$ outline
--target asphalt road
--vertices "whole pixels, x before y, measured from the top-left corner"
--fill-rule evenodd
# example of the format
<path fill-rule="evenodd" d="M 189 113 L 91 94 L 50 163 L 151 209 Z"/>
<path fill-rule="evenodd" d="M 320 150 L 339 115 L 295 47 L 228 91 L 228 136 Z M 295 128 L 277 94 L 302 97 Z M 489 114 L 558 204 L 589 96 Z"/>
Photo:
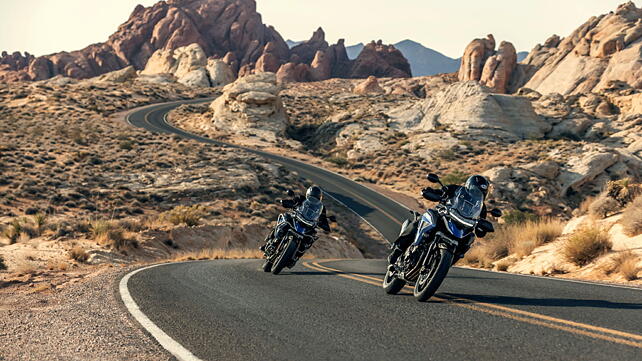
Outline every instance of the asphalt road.
<path fill-rule="evenodd" d="M 399 296 L 386 295 L 380 286 L 386 263 L 381 260 L 306 261 L 276 277 L 260 270 L 261 262 L 255 260 L 173 263 L 148 269 L 131 276 L 126 285 L 139 310 L 170 338 L 199 359 L 208 360 L 385 360 L 393 359 L 434 360 L 642 360 L 642 290 L 458 268 L 453 268 L 435 297 L 428 303 L 417 303 L 408 288 Z M 362 216 L 390 240 L 394 237 L 407 212 L 402 206 L 371 190 L 333 173 L 283 157 L 250 150 L 281 164 L 316 183 Z M 160 132 L 168 132 L 213 144 L 220 143 L 175 129 L 165 123 L 163 116 L 179 102 L 148 107 L 130 114 L 129 120 L 133 125 Z"/>

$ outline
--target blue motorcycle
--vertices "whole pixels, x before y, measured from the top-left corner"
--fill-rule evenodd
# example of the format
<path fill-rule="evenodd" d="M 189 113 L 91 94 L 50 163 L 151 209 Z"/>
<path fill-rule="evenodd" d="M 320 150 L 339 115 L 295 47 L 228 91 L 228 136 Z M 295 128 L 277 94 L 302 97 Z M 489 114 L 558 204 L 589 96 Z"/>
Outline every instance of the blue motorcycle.
<path fill-rule="evenodd" d="M 423 302 L 433 296 L 443 281 L 452 265 L 466 253 L 475 239 L 475 234 L 486 234 L 494 231 L 493 225 L 489 221 L 480 218 L 484 204 L 484 195 L 475 189 L 470 190 L 460 186 L 453 196 L 445 197 L 447 188 L 441 182 L 438 176 L 430 173 L 427 178 L 430 182 L 439 184 L 441 189 L 426 188 L 422 193 L 423 197 L 429 201 L 440 202 L 434 209 L 429 209 L 423 214 L 412 211 L 413 219 L 405 221 L 401 228 L 400 237 L 412 237 L 412 243 L 396 261 L 389 266 L 383 282 L 383 288 L 389 294 L 397 294 L 406 284 L 414 285 L 414 295 L 418 301 Z M 496 208 L 489 213 L 496 217 L 500 217 L 502 212 Z"/>
<path fill-rule="evenodd" d="M 263 267 L 264 272 L 271 272 L 276 275 L 280 273 L 284 268 L 291 268 L 295 266 L 297 262 L 318 238 L 316 230 L 321 215 L 323 210 L 323 206 L 321 202 L 314 202 L 306 200 L 290 212 L 283 213 L 279 215 L 276 226 L 268 236 L 264 252 L 265 261 Z M 292 196 L 295 194 L 288 190 L 288 195 Z"/>

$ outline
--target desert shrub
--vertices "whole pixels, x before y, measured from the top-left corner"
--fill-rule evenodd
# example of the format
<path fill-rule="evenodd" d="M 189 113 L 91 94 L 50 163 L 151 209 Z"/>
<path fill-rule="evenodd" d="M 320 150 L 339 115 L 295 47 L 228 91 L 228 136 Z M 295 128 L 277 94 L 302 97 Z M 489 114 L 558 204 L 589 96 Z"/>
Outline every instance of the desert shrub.
<path fill-rule="evenodd" d="M 608 196 L 601 196 L 591 203 L 588 208 L 589 210 L 589 215 L 596 218 L 605 218 L 617 212 L 621 209 L 621 204 L 616 200 Z"/>
<path fill-rule="evenodd" d="M 604 192 L 607 196 L 611 197 L 623 206 L 632 201 L 636 196 L 640 194 L 641 189 L 639 184 L 635 184 L 631 182 L 631 179 L 625 178 L 620 180 L 614 181 L 609 181 L 606 185 Z"/>
<path fill-rule="evenodd" d="M 639 196 L 630 203 L 624 211 L 620 220 L 620 224 L 621 224 L 625 233 L 630 236 L 634 236 L 642 234 L 642 196 Z"/>
<path fill-rule="evenodd" d="M 440 149 L 435 151 L 435 155 L 442 160 L 451 161 L 457 160 L 457 154 L 451 149 Z"/>
<path fill-rule="evenodd" d="M 83 263 L 87 261 L 89 257 L 89 256 L 85 250 L 85 249 L 79 246 L 76 246 L 71 249 L 68 254 L 69 254 L 69 258 L 81 263 Z"/>
<path fill-rule="evenodd" d="M 469 175 L 460 171 L 454 171 L 454 172 L 446 175 L 441 179 L 444 184 L 446 185 L 457 184 L 457 185 L 465 183 L 469 176 Z"/>
<path fill-rule="evenodd" d="M 89 223 L 89 232 L 91 233 L 92 239 L 99 242 L 107 238 L 109 233 L 113 227 L 112 223 L 104 220 L 96 220 Z"/>
<path fill-rule="evenodd" d="M 590 205 L 596 200 L 596 197 L 588 197 L 582 201 L 577 209 L 577 214 L 575 213 L 572 215 L 577 216 L 582 216 L 588 214 Z"/>
<path fill-rule="evenodd" d="M 36 231 L 38 236 L 42 235 L 42 234 L 45 229 L 47 221 L 47 217 L 46 215 L 42 213 L 38 213 L 32 217 L 34 223 L 36 227 Z"/>
<path fill-rule="evenodd" d="M 567 260 L 580 266 L 586 265 L 598 257 L 606 253 L 612 248 L 612 244 L 609 239 L 608 233 L 603 229 L 594 226 L 590 226 L 579 230 L 568 238 L 563 245 L 562 252 Z"/>
<path fill-rule="evenodd" d="M 189 227 L 196 226 L 200 224 L 200 220 L 205 216 L 206 212 L 203 206 L 197 205 L 192 206 L 178 206 L 171 210 L 172 211 L 165 212 L 162 216 L 163 219 L 175 225 L 185 225 Z"/>
<path fill-rule="evenodd" d="M 0 271 L 8 269 L 7 268 L 7 267 L 2 256 L 0 254 Z"/>
<path fill-rule="evenodd" d="M 563 228 L 563 223 L 556 219 L 543 219 L 535 221 L 529 221 L 522 223 L 510 225 L 504 227 L 507 233 L 513 237 L 509 242 L 509 253 L 522 257 L 530 255 L 535 248 L 551 242 L 556 239 L 562 234 Z"/>
<path fill-rule="evenodd" d="M 349 162 L 346 158 L 339 156 L 333 156 L 335 157 L 330 157 L 326 159 L 328 161 L 336 165 L 336 166 L 343 167 L 347 166 L 349 163 Z"/>
<path fill-rule="evenodd" d="M 20 236 L 23 230 L 23 226 L 21 220 L 17 218 L 16 218 L 7 226 L 3 232 L 3 236 L 7 238 L 9 240 L 10 244 L 15 244 L 20 237 Z"/>
<path fill-rule="evenodd" d="M 118 145 L 120 149 L 125 150 L 129 150 L 133 149 L 133 147 L 134 143 L 130 140 L 121 140 Z"/>
<path fill-rule="evenodd" d="M 636 280 L 641 269 L 638 265 L 640 261 L 640 257 L 636 255 L 636 254 L 629 250 L 629 251 L 622 252 L 613 257 L 611 261 L 607 265 L 605 270 L 607 274 L 615 273 L 619 274 L 628 281 Z"/>
<path fill-rule="evenodd" d="M 534 222 L 538 220 L 538 216 L 532 213 L 523 211 L 516 209 L 506 211 L 502 217 L 502 218 L 507 225 L 514 224 L 519 224 L 527 222 Z"/>

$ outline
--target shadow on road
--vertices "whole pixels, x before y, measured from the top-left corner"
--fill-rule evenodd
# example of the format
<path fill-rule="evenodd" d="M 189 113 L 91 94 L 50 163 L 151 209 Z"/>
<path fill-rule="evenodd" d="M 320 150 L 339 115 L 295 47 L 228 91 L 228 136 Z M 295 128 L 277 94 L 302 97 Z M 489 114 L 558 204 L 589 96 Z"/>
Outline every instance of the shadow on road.
<path fill-rule="evenodd" d="M 438 296 L 444 296 L 448 297 L 461 298 L 486 303 L 502 305 L 531 306 L 564 307 L 586 307 L 610 309 L 625 309 L 642 310 L 642 303 L 624 303 L 601 300 L 583 299 L 561 298 L 526 298 L 510 296 L 490 296 L 474 295 L 455 293 L 443 293 Z"/>

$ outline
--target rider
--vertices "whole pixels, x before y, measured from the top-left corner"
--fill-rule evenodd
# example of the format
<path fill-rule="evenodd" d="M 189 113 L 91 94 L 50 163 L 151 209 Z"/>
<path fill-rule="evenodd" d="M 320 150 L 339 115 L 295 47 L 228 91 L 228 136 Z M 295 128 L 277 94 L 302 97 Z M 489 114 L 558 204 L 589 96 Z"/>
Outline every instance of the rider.
<path fill-rule="evenodd" d="M 289 209 L 295 209 L 303 204 L 307 201 L 314 205 L 320 205 L 322 209 L 317 225 L 327 233 L 331 231 L 328 218 L 326 214 L 326 210 L 322 203 L 323 197 L 323 191 L 319 186 L 313 185 L 307 189 L 305 196 L 299 195 L 293 195 L 291 199 L 284 199 L 280 201 L 283 207 Z M 280 239 L 283 235 L 280 233 L 284 231 L 284 227 L 280 227 L 278 223 L 265 240 L 266 241 L 265 245 L 261 246 L 259 250 L 265 251 L 266 246 L 275 239 Z"/>
<path fill-rule="evenodd" d="M 480 175 L 475 175 L 468 178 L 464 186 L 454 185 L 449 185 L 439 191 L 429 188 L 422 189 L 422 195 L 428 192 L 442 192 L 442 198 L 441 203 L 447 204 L 448 202 L 452 202 L 453 198 L 462 187 L 469 191 L 475 189 L 480 190 L 485 199 L 487 195 L 489 187 L 489 183 L 487 179 Z M 399 236 L 392 245 L 392 251 L 388 258 L 389 263 L 392 264 L 396 263 L 398 257 L 402 255 L 414 240 L 412 237 L 417 229 L 420 218 L 416 218 Z M 487 215 L 487 211 L 484 203 L 480 216 L 481 219 L 486 219 Z M 480 230 L 476 230 L 476 236 L 480 238 L 484 237 L 485 233 Z"/>

